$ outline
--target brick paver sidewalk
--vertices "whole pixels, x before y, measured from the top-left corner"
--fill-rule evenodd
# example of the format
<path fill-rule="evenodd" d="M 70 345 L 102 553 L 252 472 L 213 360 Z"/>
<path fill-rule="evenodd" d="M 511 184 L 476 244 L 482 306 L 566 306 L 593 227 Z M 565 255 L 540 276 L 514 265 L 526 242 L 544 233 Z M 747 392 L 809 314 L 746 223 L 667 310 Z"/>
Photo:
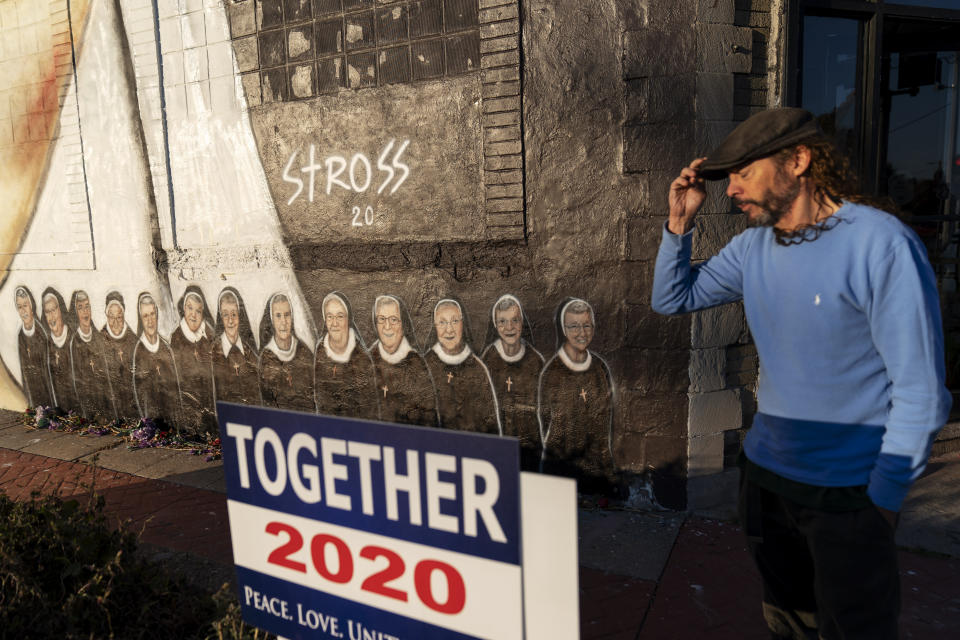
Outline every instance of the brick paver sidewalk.
<path fill-rule="evenodd" d="M 581 610 L 581 637 L 585 640 L 679 640 L 699 638 L 749 640 L 767 637 L 759 611 L 760 583 L 746 552 L 740 530 L 732 524 L 690 517 L 681 528 L 663 573 L 658 581 L 643 580 L 582 568 L 580 574 Z M 105 497 L 107 514 L 119 521 L 129 519 L 132 527 L 142 531 L 143 542 L 192 553 L 229 566 L 232 560 L 225 494 L 66 461 L 0 448 L 0 489 L 13 499 L 28 499 L 33 491 L 69 498 L 87 499 L 93 491 Z M 901 551 L 903 602 L 900 633 L 903 639 L 937 640 L 957 637 L 960 616 L 960 560 Z"/>
<path fill-rule="evenodd" d="M 130 529 L 142 532 L 141 539 L 145 542 L 180 551 L 194 553 L 224 564 L 232 564 L 232 553 L 226 508 L 226 496 L 222 493 L 188 487 L 160 480 L 153 480 L 75 462 L 71 462 L 0 448 L 0 489 L 14 500 L 28 499 L 33 491 L 59 495 L 63 498 L 88 499 L 92 490 L 105 498 L 107 514 L 118 521 L 129 520 Z"/>
<path fill-rule="evenodd" d="M 757 640 L 769 638 L 762 620 L 760 609 L 761 583 L 746 550 L 742 533 L 738 526 L 718 521 L 691 517 L 682 526 L 660 581 L 643 581 L 581 569 L 581 640 L 682 640 L 691 639 L 730 640 Z M 900 637 L 905 640 L 952 640 L 958 637 L 960 620 L 960 559 L 900 551 L 902 606 Z"/>

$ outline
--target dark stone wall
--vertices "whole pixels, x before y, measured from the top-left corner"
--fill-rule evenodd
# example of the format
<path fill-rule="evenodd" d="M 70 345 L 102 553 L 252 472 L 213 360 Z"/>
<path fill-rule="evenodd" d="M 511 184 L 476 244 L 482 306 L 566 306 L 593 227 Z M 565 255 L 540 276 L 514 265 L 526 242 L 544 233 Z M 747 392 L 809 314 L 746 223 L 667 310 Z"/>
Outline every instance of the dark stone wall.
<path fill-rule="evenodd" d="M 735 88 L 734 119 L 741 121 L 758 111 L 767 107 L 767 49 L 771 25 L 771 15 L 770 0 L 735 0 L 735 25 L 750 27 L 752 43 L 750 50 L 752 61 L 752 67 L 749 73 L 736 73 L 734 77 Z"/>
<path fill-rule="evenodd" d="M 692 110 L 693 94 L 668 90 L 662 82 L 664 96 L 644 99 L 649 87 L 625 81 L 628 32 L 644 21 L 643 3 L 609 1 L 590 3 L 525 2 L 524 48 L 525 72 L 524 112 L 530 245 L 544 294 L 555 298 L 569 291 L 597 300 L 604 321 L 603 344 L 615 373 L 620 404 L 614 448 L 621 466 L 636 473 L 654 469 L 663 483 L 681 484 L 686 462 L 685 444 L 689 346 L 689 320 L 664 318 L 652 312 L 649 303 L 653 266 L 664 216 L 663 195 L 650 193 L 651 173 L 674 163 L 681 150 L 667 150 L 671 136 L 682 146 L 684 122 L 680 117 L 684 108 Z M 654 21 L 670 19 L 667 2 L 646 16 Z M 671 59 L 659 51 L 651 51 L 650 60 Z"/>

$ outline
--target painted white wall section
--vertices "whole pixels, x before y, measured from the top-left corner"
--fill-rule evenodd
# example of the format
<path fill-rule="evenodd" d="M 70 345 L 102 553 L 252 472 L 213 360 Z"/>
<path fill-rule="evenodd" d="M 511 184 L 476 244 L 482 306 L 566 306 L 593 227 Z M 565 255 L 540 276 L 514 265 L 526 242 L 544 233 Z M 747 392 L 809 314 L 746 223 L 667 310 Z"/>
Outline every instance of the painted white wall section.
<path fill-rule="evenodd" d="M 171 294 L 176 301 L 189 283 L 201 283 L 209 305 L 214 305 L 222 286 L 235 285 L 243 297 L 256 336 L 260 318 L 269 296 L 278 291 L 286 292 L 292 300 L 296 333 L 312 350 L 318 336 L 290 262 L 249 119 L 247 106 L 230 38 L 225 5 L 212 1 L 184 3 L 168 0 L 157 3 L 168 148 L 164 150 L 148 143 L 152 168 L 161 164 L 155 154 L 164 152 L 163 163 L 169 156 L 174 197 L 177 248 L 164 244 L 169 254 Z M 154 109 L 143 104 L 158 97 L 148 87 L 140 92 L 141 114 L 145 119 Z M 159 122 L 143 120 L 148 139 L 155 139 Z M 135 58 L 138 64 L 150 58 Z"/>
<path fill-rule="evenodd" d="M 169 249 L 174 246 L 171 220 L 170 179 L 167 168 L 160 82 L 160 69 L 157 58 L 157 45 L 154 3 L 143 0 L 121 0 L 122 21 L 131 55 L 136 83 L 140 120 L 149 159 L 149 167 L 162 246 Z"/>
<path fill-rule="evenodd" d="M 160 28 L 166 113 L 174 189 L 178 244 L 183 248 L 282 244 L 276 215 L 246 113 L 246 107 L 233 54 L 224 6 L 208 5 L 195 10 L 160 18 Z"/>
<path fill-rule="evenodd" d="M 64 128 L 64 136 L 55 141 L 48 174 L 38 201 L 38 210 L 23 243 L 23 247 L 49 247 L 57 242 L 60 234 L 77 231 L 61 217 L 81 195 L 70 183 L 79 166 L 85 166 L 86 195 L 82 199 L 89 197 L 90 215 L 84 214 L 89 243 L 91 219 L 97 260 L 95 270 L 89 260 L 80 268 L 69 260 L 44 259 L 45 271 L 30 263 L 29 253 L 16 256 L 10 274 L 0 292 L 0 321 L 4 327 L 17 328 L 20 322 L 13 302 L 13 289 L 22 284 L 30 288 L 39 307 L 43 289 L 53 287 L 68 301 L 73 290 L 83 289 L 90 295 L 94 323 L 101 327 L 106 320 L 103 302 L 108 291 L 116 289 L 125 297 L 127 322 L 134 331 L 137 326 L 136 302 L 139 291 L 151 291 L 157 300 L 160 312 L 160 333 L 167 337 L 179 321 L 171 304 L 169 293 L 154 265 L 152 252 L 150 183 L 129 79 L 126 72 L 118 18 L 113 1 L 99 0 L 92 3 L 81 54 L 77 62 L 77 87 L 66 94 L 76 96 L 78 107 L 62 109 L 63 118 L 69 124 L 70 114 L 79 114 L 83 153 L 83 165 L 72 154 L 79 154 L 80 140 L 74 140 L 69 126 Z M 17 379 L 20 372 L 16 330 L 3 332 L 0 354 Z"/>

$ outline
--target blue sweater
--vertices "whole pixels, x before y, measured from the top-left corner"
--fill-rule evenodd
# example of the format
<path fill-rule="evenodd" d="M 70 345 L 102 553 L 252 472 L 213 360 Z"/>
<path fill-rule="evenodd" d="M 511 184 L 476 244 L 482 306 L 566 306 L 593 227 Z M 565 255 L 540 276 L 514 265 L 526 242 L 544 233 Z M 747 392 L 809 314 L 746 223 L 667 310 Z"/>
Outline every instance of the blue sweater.
<path fill-rule="evenodd" d="M 888 214 L 866 206 L 845 203 L 834 215 L 841 221 L 814 241 L 787 246 L 775 244 L 772 228 L 751 228 L 735 237 L 716 256 L 697 266 L 690 266 L 692 231 L 679 237 L 664 229 L 656 265 L 652 299 L 655 311 L 677 315 L 743 299 L 746 317 L 759 354 L 758 411 L 743 447 L 750 461 L 791 480 L 824 487 L 867 485 L 867 494 L 875 504 L 897 512 L 912 482 L 922 473 L 936 434 L 947 418 L 952 400 L 944 385 L 944 347 L 937 288 L 924 245 L 910 229 Z"/>

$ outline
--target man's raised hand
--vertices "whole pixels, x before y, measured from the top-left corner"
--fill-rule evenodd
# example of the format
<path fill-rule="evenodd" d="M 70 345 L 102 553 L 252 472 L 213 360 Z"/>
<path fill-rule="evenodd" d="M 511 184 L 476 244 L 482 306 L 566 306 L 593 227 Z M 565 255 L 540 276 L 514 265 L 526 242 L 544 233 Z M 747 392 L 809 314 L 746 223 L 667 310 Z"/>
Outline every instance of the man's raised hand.
<path fill-rule="evenodd" d="M 682 169 L 680 175 L 670 184 L 669 201 L 669 212 L 668 229 L 675 234 L 683 234 L 690 230 L 693 225 L 694 218 L 706 199 L 706 194 L 703 178 L 699 177 L 699 168 L 706 158 L 697 158 L 689 166 Z"/>

